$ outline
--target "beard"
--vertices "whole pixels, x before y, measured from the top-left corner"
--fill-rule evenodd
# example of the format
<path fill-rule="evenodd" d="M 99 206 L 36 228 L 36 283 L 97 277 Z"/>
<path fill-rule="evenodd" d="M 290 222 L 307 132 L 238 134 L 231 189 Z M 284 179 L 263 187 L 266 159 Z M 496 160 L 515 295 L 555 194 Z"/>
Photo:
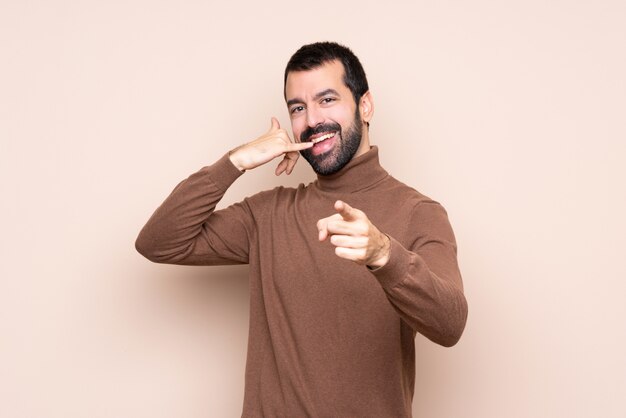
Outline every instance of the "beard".
<path fill-rule="evenodd" d="M 308 149 L 300 151 L 301 155 L 307 160 L 315 172 L 320 175 L 330 175 L 335 173 L 342 169 L 353 157 L 356 153 L 360 145 L 362 137 L 362 121 L 357 107 L 352 124 L 347 128 L 344 135 L 341 125 L 337 123 L 330 123 L 318 125 L 314 128 L 310 127 L 303 131 L 300 137 L 300 142 L 307 142 L 312 135 L 324 132 L 338 132 L 340 139 L 333 148 L 323 154 L 313 155 L 312 150 Z"/>

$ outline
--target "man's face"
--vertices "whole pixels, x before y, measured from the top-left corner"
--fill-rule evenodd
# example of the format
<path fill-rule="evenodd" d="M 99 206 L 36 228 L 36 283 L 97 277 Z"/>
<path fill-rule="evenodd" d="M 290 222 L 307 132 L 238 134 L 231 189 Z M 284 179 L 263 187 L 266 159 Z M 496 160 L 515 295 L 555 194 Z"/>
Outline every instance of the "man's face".
<path fill-rule="evenodd" d="M 363 124 L 351 91 L 343 82 L 344 68 L 340 61 L 332 61 L 310 71 L 289 72 L 286 83 L 286 98 L 295 140 L 299 142 L 312 141 L 316 143 L 312 148 L 300 152 L 309 163 L 316 173 L 323 175 L 333 174 L 345 166 L 359 150 L 361 143 Z"/>

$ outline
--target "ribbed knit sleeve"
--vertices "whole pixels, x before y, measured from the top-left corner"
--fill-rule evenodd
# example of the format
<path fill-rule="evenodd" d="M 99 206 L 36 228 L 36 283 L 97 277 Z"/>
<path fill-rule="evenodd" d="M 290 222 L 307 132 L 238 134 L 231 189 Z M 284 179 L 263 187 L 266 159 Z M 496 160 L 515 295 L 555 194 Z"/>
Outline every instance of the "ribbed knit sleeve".
<path fill-rule="evenodd" d="M 457 260 L 457 249 L 454 235 L 443 207 L 435 202 L 424 202 L 417 205 L 413 212 L 412 218 L 406 227 L 410 232 L 412 228 L 420 233 L 413 234 L 416 238 L 407 249 L 397 240 L 391 236 L 391 251 L 388 263 L 372 272 L 384 289 L 390 302 L 404 320 L 415 330 L 434 342 L 444 346 L 451 346 L 457 343 L 464 329 L 468 310 Z"/>
<path fill-rule="evenodd" d="M 136 241 L 136 249 L 147 258 L 154 262 L 174 264 L 203 265 L 235 264 L 248 262 L 250 236 L 254 230 L 254 223 L 246 200 L 215 212 L 215 207 L 224 195 L 229 186 L 242 174 L 231 162 L 227 154 L 213 164 L 203 168 L 178 184 L 172 192 L 157 209 L 143 228 Z"/>

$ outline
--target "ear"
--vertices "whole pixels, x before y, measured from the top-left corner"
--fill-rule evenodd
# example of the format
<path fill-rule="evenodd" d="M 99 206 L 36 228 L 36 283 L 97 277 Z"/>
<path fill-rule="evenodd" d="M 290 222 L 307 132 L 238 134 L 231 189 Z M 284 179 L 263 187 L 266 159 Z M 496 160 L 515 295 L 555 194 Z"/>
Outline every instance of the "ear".
<path fill-rule="evenodd" d="M 359 110 L 361 118 L 365 123 L 369 123 L 373 116 L 374 110 L 374 104 L 371 92 L 369 90 L 360 98 L 359 105 Z"/>

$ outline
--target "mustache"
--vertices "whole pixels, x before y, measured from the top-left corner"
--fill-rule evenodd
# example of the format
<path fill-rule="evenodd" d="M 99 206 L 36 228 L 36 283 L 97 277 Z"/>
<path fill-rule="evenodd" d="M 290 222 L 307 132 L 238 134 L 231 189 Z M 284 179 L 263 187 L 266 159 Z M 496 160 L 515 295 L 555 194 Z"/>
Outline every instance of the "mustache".
<path fill-rule="evenodd" d="M 339 131 L 341 134 L 341 126 L 337 123 L 328 123 L 324 124 L 321 124 L 314 127 L 309 127 L 302 132 L 300 136 L 300 142 L 309 142 L 311 136 L 321 133 L 326 132 L 332 132 Z"/>

